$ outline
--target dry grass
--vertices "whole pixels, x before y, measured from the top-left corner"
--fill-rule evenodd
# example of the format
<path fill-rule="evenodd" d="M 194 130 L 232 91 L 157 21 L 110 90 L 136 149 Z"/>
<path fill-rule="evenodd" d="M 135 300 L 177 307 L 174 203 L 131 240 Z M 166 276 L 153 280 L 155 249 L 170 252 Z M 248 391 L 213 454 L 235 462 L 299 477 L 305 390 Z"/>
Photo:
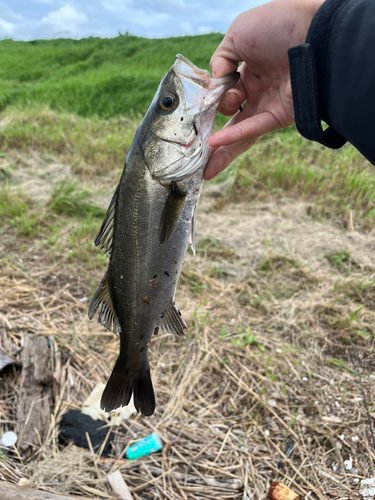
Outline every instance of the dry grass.
<path fill-rule="evenodd" d="M 150 419 L 138 415 L 124 423 L 127 433 L 114 444 L 112 459 L 71 446 L 62 449 L 57 440 L 60 417 L 69 408 L 79 408 L 97 382 L 106 381 L 118 353 L 118 339 L 86 318 L 90 281 L 71 260 L 53 261 L 40 248 L 37 260 L 28 252 L 7 254 L 7 241 L 3 241 L 0 269 L 0 351 L 18 358 L 24 335 L 30 333 L 50 336 L 52 349 L 51 366 L 54 372 L 54 405 L 48 437 L 36 454 L 26 463 L 15 451 L 0 460 L 0 477 L 15 484 L 24 477 L 34 488 L 102 498 L 114 498 L 106 476 L 119 468 L 136 499 L 264 499 L 273 480 L 281 480 L 304 498 L 358 499 L 358 479 L 372 477 L 375 457 L 356 369 L 359 365 L 370 408 L 375 400 L 372 376 L 374 357 L 375 284 L 369 251 L 374 242 L 372 234 L 345 233 L 331 225 L 300 217 L 301 206 L 229 205 L 225 213 L 212 211 L 212 202 L 207 194 L 203 197 L 198 223 L 197 257 L 187 259 L 177 297 L 190 329 L 184 342 L 167 335 L 154 339 L 149 353 L 157 399 L 157 410 Z M 10 368 L 0 379 L 0 431 L 15 429 L 19 372 Z M 163 452 L 132 462 L 123 459 L 127 445 L 156 430 L 164 442 Z M 332 265 L 327 257 L 344 246 L 357 264 L 343 270 Z M 343 463 L 351 457 L 354 469 L 348 471 Z M 310 244 L 309 235 L 319 241 L 319 248 Z M 97 270 L 92 278 L 98 282 L 102 270 Z"/>
<path fill-rule="evenodd" d="M 150 419 L 138 415 L 125 422 L 126 435 L 117 432 L 110 459 L 73 446 L 63 448 L 58 442 L 59 422 L 66 409 L 78 409 L 96 384 L 107 380 L 118 352 L 118 339 L 87 317 L 88 302 L 107 265 L 92 243 L 101 221 L 95 214 L 108 205 L 135 124 L 126 120 L 110 122 L 107 136 L 102 139 L 102 122 L 82 120 L 45 111 L 35 119 L 29 114 L 10 114 L 2 125 L 7 130 L 0 154 L 0 224 L 0 352 L 19 360 L 25 334 L 31 333 L 50 337 L 54 403 L 48 436 L 36 454 L 26 462 L 15 447 L 7 456 L 0 454 L 0 478 L 17 484 L 21 478 L 35 488 L 101 498 L 115 498 L 106 476 L 119 468 L 136 499 L 265 499 L 271 482 L 281 480 L 305 499 L 357 499 L 359 479 L 373 476 L 375 454 L 357 371 L 361 374 L 370 413 L 374 417 L 375 290 L 374 233 L 372 221 L 373 174 L 349 147 L 341 153 L 323 151 L 314 144 L 301 148 L 300 139 L 288 134 L 268 138 L 236 165 L 223 174 L 224 184 L 208 184 L 198 209 L 196 257 L 187 256 L 176 298 L 190 329 L 185 341 L 166 335 L 154 338 L 149 352 L 158 409 Z M 20 368 L 8 368 L 0 376 L 0 433 L 15 429 L 19 392 Z M 128 445 L 156 430 L 164 442 L 163 452 L 132 462 L 123 458 Z M 344 461 L 353 459 L 353 468 L 347 471 Z M 87 192 L 95 205 L 87 206 Z M 55 191 L 65 185 L 75 190 Z M 343 168 L 348 174 L 338 183 Z M 334 202 L 326 197 L 327 185 Z"/>

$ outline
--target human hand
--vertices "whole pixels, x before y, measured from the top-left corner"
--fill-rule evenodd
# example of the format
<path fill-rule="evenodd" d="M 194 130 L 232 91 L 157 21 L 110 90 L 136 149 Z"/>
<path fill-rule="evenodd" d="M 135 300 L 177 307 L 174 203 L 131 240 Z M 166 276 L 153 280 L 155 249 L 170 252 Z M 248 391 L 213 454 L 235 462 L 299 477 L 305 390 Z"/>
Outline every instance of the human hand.
<path fill-rule="evenodd" d="M 241 76 L 236 86 L 223 97 L 218 109 L 221 113 L 227 116 L 235 114 L 224 128 L 211 136 L 207 144 L 213 149 L 203 177 L 208 181 L 223 170 L 237 157 L 252 146 L 262 135 L 273 130 L 286 127 L 294 123 L 294 110 L 289 70 L 288 49 L 305 42 L 306 36 L 313 17 L 324 0 L 275 0 L 269 3 L 242 13 L 233 21 L 221 43 L 211 58 L 212 78 L 220 78 L 236 70 L 239 63 L 243 62 L 238 70 Z M 245 101 L 242 112 L 236 110 Z"/>

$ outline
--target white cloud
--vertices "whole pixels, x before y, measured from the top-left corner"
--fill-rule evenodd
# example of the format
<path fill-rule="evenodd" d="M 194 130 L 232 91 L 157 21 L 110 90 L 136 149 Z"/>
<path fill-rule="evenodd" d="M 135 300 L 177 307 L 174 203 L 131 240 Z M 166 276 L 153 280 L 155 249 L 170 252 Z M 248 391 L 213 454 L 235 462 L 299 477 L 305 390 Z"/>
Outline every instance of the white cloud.
<path fill-rule="evenodd" d="M 83 13 L 79 12 L 73 7 L 70 5 L 66 5 L 57 11 L 51 12 L 46 16 L 42 18 L 41 25 L 45 25 L 56 32 L 63 31 L 74 33 L 77 29 L 77 27 L 88 22 L 87 16 Z"/>
<path fill-rule="evenodd" d="M 19 39 L 52 38 L 63 34 L 73 38 L 81 38 L 89 36 L 112 37 L 121 32 L 127 31 L 135 35 L 149 37 L 164 37 L 204 33 L 212 31 L 225 32 L 234 18 L 241 12 L 269 0 L 219 0 L 72 0 L 0 0 L 1 21 L 0 26 L 0 37 L 9 36 Z"/>
<path fill-rule="evenodd" d="M 14 32 L 14 25 L 0 18 L 0 37 L 2 38 L 12 36 Z"/>

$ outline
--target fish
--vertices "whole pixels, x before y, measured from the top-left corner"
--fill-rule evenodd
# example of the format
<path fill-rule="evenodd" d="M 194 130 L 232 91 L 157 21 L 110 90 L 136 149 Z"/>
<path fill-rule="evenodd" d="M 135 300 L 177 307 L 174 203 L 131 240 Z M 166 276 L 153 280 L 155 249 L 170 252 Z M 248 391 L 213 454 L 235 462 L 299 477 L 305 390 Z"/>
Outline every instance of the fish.
<path fill-rule="evenodd" d="M 99 309 L 98 322 L 121 337 L 119 355 L 101 398 L 101 408 L 107 412 L 128 405 L 133 394 L 135 408 L 145 416 L 151 416 L 155 409 L 155 398 L 148 357 L 148 350 L 153 333 L 166 332 L 182 337 L 186 335 L 187 325 L 175 301 L 175 293 L 189 242 L 194 253 L 195 212 L 203 182 L 203 173 L 211 153 L 207 141 L 213 130 L 217 107 L 223 94 L 238 81 L 239 73 L 235 72 L 220 79 L 211 79 L 208 71 L 200 69 L 179 53 L 173 65 L 162 79 L 149 108 L 135 134 L 126 159 L 123 172 L 95 241 L 109 256 L 108 268 L 90 303 L 88 314 L 91 320 Z"/>

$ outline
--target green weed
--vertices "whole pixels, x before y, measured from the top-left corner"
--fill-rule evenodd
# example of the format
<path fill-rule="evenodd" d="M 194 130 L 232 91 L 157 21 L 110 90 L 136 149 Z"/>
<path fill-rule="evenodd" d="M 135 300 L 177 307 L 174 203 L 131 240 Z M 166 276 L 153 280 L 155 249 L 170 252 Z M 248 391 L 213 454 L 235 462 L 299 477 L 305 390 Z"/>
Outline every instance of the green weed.
<path fill-rule="evenodd" d="M 106 212 L 105 210 L 93 204 L 90 200 L 92 196 L 87 190 L 78 186 L 77 182 L 70 180 L 65 180 L 56 184 L 53 190 L 49 203 L 49 208 L 57 214 L 62 214 L 79 217 L 90 217 L 90 222 L 93 217 L 104 217 Z"/>
<path fill-rule="evenodd" d="M 328 363 L 332 365 L 341 369 L 344 369 L 353 374 L 357 375 L 357 372 L 348 366 L 346 361 L 342 359 L 330 358 L 332 359 L 327 359 L 327 363 Z"/>
<path fill-rule="evenodd" d="M 241 347 L 244 347 L 248 345 L 255 345 L 258 347 L 260 351 L 264 352 L 265 351 L 265 347 L 261 344 L 258 341 L 251 331 L 250 328 L 246 328 L 244 332 L 241 327 L 237 327 L 237 334 L 231 337 L 231 341 L 232 343 Z"/>
<path fill-rule="evenodd" d="M 331 254 L 326 255 L 326 257 L 329 262 L 334 268 L 343 273 L 348 274 L 352 268 L 357 269 L 360 267 L 354 260 L 351 256 L 350 252 L 344 250 L 342 251 L 338 251 Z"/>

